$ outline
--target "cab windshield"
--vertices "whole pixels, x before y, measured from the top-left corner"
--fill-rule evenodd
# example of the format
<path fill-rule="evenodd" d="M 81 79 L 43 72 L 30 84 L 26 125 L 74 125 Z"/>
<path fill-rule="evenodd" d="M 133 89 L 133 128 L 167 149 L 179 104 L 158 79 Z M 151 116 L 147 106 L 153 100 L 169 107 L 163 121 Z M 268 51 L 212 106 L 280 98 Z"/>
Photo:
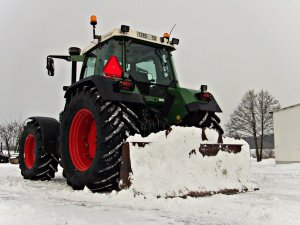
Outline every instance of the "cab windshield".
<path fill-rule="evenodd" d="M 129 74 L 135 81 L 140 82 L 156 85 L 173 86 L 174 80 L 174 74 L 171 61 L 171 56 L 170 52 L 163 47 L 159 47 L 149 46 L 134 42 L 130 40 L 126 42 L 126 70 Z"/>

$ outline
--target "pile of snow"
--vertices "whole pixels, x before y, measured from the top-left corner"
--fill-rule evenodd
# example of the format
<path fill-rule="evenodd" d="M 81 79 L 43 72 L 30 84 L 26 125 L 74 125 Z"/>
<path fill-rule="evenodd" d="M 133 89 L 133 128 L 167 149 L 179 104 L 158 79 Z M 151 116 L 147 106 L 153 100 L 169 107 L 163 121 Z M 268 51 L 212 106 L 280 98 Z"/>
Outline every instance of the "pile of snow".
<path fill-rule="evenodd" d="M 242 148 L 241 152 L 237 154 L 220 151 L 215 157 L 210 157 L 204 156 L 198 151 L 194 154 L 188 154 L 193 150 L 198 150 L 201 144 L 217 143 L 218 135 L 216 131 L 210 129 L 206 129 L 206 134 L 209 141 L 201 141 L 201 135 L 202 129 L 193 127 L 187 128 L 177 127 L 173 126 L 171 131 L 167 136 L 165 131 L 154 133 L 143 139 L 140 135 L 136 135 L 127 139 L 130 144 L 130 150 L 131 166 L 133 172 L 130 177 L 132 184 L 129 189 L 137 194 L 141 194 L 145 196 L 159 196 L 163 197 L 186 196 L 194 193 L 199 194 L 210 194 L 221 192 L 228 190 L 250 191 L 255 189 L 256 185 L 249 179 L 250 167 L 250 156 L 249 145 L 243 140 L 236 140 L 232 138 L 224 138 L 224 144 L 242 144 Z M 134 146 L 131 142 L 152 142 L 144 147 Z"/>

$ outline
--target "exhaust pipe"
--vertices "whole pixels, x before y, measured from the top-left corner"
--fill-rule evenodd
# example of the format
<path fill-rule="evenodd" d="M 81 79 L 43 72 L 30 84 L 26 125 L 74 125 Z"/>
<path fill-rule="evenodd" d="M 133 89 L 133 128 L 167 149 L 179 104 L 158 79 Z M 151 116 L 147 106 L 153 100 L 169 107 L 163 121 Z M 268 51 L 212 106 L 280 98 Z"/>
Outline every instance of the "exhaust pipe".
<path fill-rule="evenodd" d="M 76 82 L 77 68 L 77 63 L 76 61 L 72 61 L 72 75 L 71 82 L 72 84 Z M 71 47 L 70 46 L 69 51 L 70 56 L 80 55 L 81 51 L 81 49 L 76 47 Z"/>

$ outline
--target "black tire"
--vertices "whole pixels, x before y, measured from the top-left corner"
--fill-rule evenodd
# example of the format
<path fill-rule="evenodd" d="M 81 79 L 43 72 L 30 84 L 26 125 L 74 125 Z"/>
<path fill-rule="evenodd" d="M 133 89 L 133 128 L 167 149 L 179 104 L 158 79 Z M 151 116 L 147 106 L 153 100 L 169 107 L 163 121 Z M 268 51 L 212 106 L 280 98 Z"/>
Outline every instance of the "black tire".
<path fill-rule="evenodd" d="M 64 167 L 67 182 L 73 189 L 78 190 L 83 189 L 86 185 L 92 192 L 101 192 L 115 190 L 119 190 L 119 183 L 121 160 L 121 147 L 125 140 L 127 127 L 132 127 L 133 123 L 129 125 L 131 115 L 127 113 L 124 105 L 101 100 L 101 97 L 95 87 L 86 87 L 77 90 L 68 100 L 62 116 L 60 137 L 61 145 L 60 152 L 61 150 L 62 163 Z M 96 125 L 96 149 L 94 157 L 88 156 L 92 160 L 81 168 L 76 161 L 74 150 L 75 148 L 69 145 L 69 140 L 75 132 L 72 127 L 72 123 L 77 123 L 77 115 L 83 111 L 81 110 L 87 110 L 89 114 L 91 114 Z M 84 146 L 88 146 L 87 142 Z M 85 154 L 89 154 L 89 150 Z"/>
<path fill-rule="evenodd" d="M 219 125 L 221 121 L 219 117 L 213 112 L 199 111 L 193 111 L 195 112 L 190 112 L 183 120 L 180 124 L 182 126 L 186 126 L 191 127 L 193 126 L 201 128 L 210 128 L 215 129 L 218 133 L 222 135 L 224 132 L 220 125 Z"/>
<path fill-rule="evenodd" d="M 46 151 L 42 146 L 42 139 L 41 130 L 39 124 L 35 121 L 30 121 L 24 128 L 20 139 L 19 150 L 19 167 L 21 171 L 22 176 L 26 179 L 35 180 L 48 180 L 53 179 L 57 170 L 58 162 L 57 158 L 53 155 L 46 152 Z M 34 147 L 32 149 L 32 153 L 34 154 L 35 160 L 30 160 L 30 163 L 26 162 L 25 156 L 26 139 L 27 141 L 29 137 L 33 138 L 35 143 Z"/>

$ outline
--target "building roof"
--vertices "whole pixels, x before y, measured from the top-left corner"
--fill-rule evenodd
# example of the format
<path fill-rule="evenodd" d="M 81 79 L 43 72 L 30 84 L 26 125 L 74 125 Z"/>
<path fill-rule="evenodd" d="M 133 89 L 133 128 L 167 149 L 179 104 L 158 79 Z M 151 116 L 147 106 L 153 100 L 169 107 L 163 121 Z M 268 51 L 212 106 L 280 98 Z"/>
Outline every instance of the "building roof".
<path fill-rule="evenodd" d="M 272 113 L 281 111 L 289 109 L 300 106 L 300 102 L 299 104 L 297 104 L 285 107 L 278 110 L 273 111 Z"/>

